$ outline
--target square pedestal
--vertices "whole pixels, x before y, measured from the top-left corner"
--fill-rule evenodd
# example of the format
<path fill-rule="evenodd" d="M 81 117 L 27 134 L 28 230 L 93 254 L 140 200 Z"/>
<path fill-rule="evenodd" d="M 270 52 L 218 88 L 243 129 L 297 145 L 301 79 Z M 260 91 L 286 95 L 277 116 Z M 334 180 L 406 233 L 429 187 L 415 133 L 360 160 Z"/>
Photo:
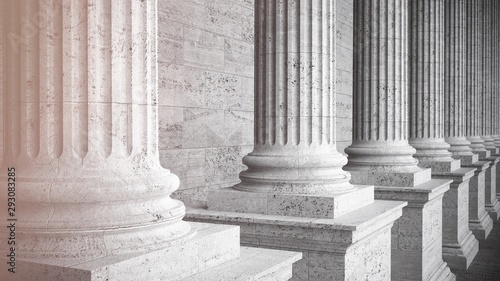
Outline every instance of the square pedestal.
<path fill-rule="evenodd" d="M 417 186 L 426 182 L 431 178 L 431 169 L 423 169 L 419 171 L 415 172 L 390 172 L 380 171 L 376 169 L 370 170 L 357 170 L 353 167 L 349 167 L 349 171 L 351 174 L 351 183 L 356 184 L 372 184 L 376 186 L 390 186 L 413 187 Z"/>
<path fill-rule="evenodd" d="M 493 227 L 493 221 L 489 216 L 485 209 L 485 174 L 490 165 L 488 161 L 478 161 L 474 163 L 466 166 L 476 168 L 474 174 L 469 183 L 469 227 L 478 240 L 484 240 L 487 238 Z"/>
<path fill-rule="evenodd" d="M 211 222 L 238 225 L 241 227 L 241 238 L 242 244 L 249 246 L 297 251 L 303 252 L 303 259 L 293 265 L 293 280 L 391 280 L 391 253 L 390 249 L 391 239 L 391 228 L 395 220 L 401 216 L 402 209 L 407 203 L 394 201 L 376 201 L 370 205 L 334 219 L 325 219 L 230 212 L 209 210 L 200 208 L 187 208 L 186 220 L 205 222 Z"/>
<path fill-rule="evenodd" d="M 500 201 L 500 180 L 497 180 L 496 185 L 496 195 L 497 199 L 499 199 Z M 499 179 L 500 179 L 500 165 L 497 164 L 496 167 L 496 178 Z M 497 156 L 499 156 L 498 154 Z"/>
<path fill-rule="evenodd" d="M 385 200 L 401 200 L 408 201 L 408 206 L 404 207 L 402 218 L 396 221 L 392 230 L 392 280 L 455 280 L 455 276 L 451 272 L 447 265 L 442 258 L 442 210 L 443 208 L 442 201 L 444 193 L 448 191 L 451 180 L 440 180 L 434 179 L 415 187 L 385 187 L 375 186 L 375 195 L 376 199 Z"/>
<path fill-rule="evenodd" d="M 471 168 L 463 168 L 447 173 L 433 173 L 433 179 L 449 179 L 453 180 L 448 191 L 444 194 L 443 199 L 443 259 L 451 269 L 467 269 L 479 251 L 479 242 L 474 236 L 469 228 L 469 183 L 474 174 L 475 169 Z"/>
<path fill-rule="evenodd" d="M 500 159 L 500 156 L 493 156 L 486 159 L 490 161 L 490 166 L 485 173 L 485 208 L 488 213 L 494 222 L 500 218 L 500 203 L 496 196 L 497 183 L 497 179 L 496 175 L 498 163 Z"/>
<path fill-rule="evenodd" d="M 246 248 L 239 246 L 240 233 L 239 228 L 234 226 L 199 223 L 191 223 L 192 228 L 197 231 L 195 236 L 185 242 L 173 245 L 147 253 L 110 256 L 95 260 L 78 262 L 69 264 L 60 260 L 28 260 L 18 259 L 16 263 L 16 273 L 8 275 L 6 269 L 2 268 L 2 280 L 11 281 L 65 281 L 69 280 L 76 281 L 118 280 L 122 281 L 151 280 L 235 280 L 235 276 L 242 280 L 254 280 L 267 277 L 271 280 L 288 280 L 292 273 L 292 264 L 301 258 L 301 253 L 270 250 Z M 5 264 L 3 258 L 1 264 Z"/>
<path fill-rule="evenodd" d="M 314 195 L 286 194 L 274 192 L 251 192 L 243 191 L 232 188 L 225 188 L 211 191 L 208 195 L 208 209 L 213 210 L 272 215 L 280 215 L 315 218 L 336 218 L 360 208 L 370 205 L 374 202 L 374 191 L 373 186 L 356 186 L 354 191 L 334 194 L 320 195 Z"/>

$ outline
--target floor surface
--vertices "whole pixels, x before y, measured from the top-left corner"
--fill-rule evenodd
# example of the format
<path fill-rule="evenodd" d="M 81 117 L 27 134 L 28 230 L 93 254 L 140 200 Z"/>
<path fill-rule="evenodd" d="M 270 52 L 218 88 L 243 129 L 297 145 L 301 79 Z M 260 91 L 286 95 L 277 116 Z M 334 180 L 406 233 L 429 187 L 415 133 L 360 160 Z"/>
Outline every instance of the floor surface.
<path fill-rule="evenodd" d="M 456 274 L 457 281 L 500 281 L 500 220 L 494 222 L 494 228 L 485 241 L 480 241 L 480 250 L 476 257 L 470 266 L 468 270 L 464 271 L 460 270 L 456 270 L 452 271 Z"/>

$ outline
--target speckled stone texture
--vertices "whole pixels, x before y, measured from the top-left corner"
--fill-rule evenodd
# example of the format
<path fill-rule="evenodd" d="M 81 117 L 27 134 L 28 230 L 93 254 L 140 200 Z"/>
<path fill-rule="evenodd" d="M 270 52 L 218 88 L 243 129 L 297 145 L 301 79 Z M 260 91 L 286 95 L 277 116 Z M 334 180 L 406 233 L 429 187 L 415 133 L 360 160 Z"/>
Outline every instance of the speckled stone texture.
<path fill-rule="evenodd" d="M 500 217 L 500 202 L 496 196 L 497 178 L 497 168 L 500 157 L 496 157 L 492 156 L 494 157 L 489 158 L 490 162 L 490 165 L 485 175 L 485 208 L 488 213 L 492 219 L 492 220 L 497 221 Z"/>
<path fill-rule="evenodd" d="M 492 81 L 493 85 L 492 90 L 493 91 L 492 96 L 492 132 L 494 140 L 494 145 L 498 148 L 500 148 L 500 112 L 496 109 L 500 108 L 500 20 L 498 16 L 497 16 L 500 12 L 500 4 L 494 1 L 494 8 L 492 9 L 493 17 L 492 16 L 494 28 L 491 29 L 493 30 L 492 39 L 493 61 L 492 66 L 493 77 Z M 500 201 L 500 165 L 497 165 L 496 172 L 496 196 Z M 495 156 L 500 156 L 500 154 L 496 154 Z"/>
<path fill-rule="evenodd" d="M 146 280 L 204 280 L 209 281 L 232 280 L 289 280 L 292 276 L 292 264 L 301 258 L 301 253 L 242 247 L 240 247 L 240 233 L 239 228 L 234 226 L 197 223 L 188 223 L 197 231 L 194 237 L 174 247 L 159 248 L 145 253 L 128 254 L 111 256 L 75 264 L 70 263 L 59 260 L 47 260 L 41 263 L 27 259 L 18 261 L 17 272 L 14 279 L 9 278 L 1 280 L 9 281 L 13 280 L 34 281 L 79 280 L 83 281 L 112 280 L 134 281 L 140 278 Z"/>
<path fill-rule="evenodd" d="M 179 189 L 171 195 L 187 204 L 206 203 L 208 190 L 235 185 L 239 182 L 238 174 L 246 168 L 240 159 L 251 152 L 254 142 L 253 136 L 254 126 L 253 114 L 254 108 L 254 0 L 209 0 L 205 1 L 193 0 L 159 0 L 159 7 L 159 82 L 159 132 L 160 162 L 164 167 L 168 167 L 182 180 Z M 337 48 L 336 61 L 336 125 L 337 151 L 343 152 L 344 148 L 351 143 L 352 103 L 352 0 L 346 1 L 334 1 L 339 15 L 335 19 L 336 29 L 334 42 Z"/>
<path fill-rule="evenodd" d="M 373 186 L 351 185 L 350 174 L 342 169 L 347 157 L 337 152 L 335 135 L 336 125 L 335 105 L 336 65 L 336 3 L 328 0 L 316 1 L 271 1 L 257 0 L 255 7 L 255 139 L 254 150 L 242 159 L 248 169 L 240 174 L 241 182 L 232 187 L 208 191 L 208 212 L 215 215 L 209 218 L 215 221 L 228 219 L 229 213 L 235 212 L 242 217 L 262 216 L 268 218 L 276 217 L 277 224 L 298 221 L 310 221 L 304 229 L 296 227 L 290 232 L 306 232 L 315 233 L 320 241 L 332 239 L 346 239 L 350 235 L 356 235 L 354 230 L 341 234 L 333 229 L 319 231 L 316 219 L 323 219 L 329 224 L 338 224 L 340 228 L 350 227 L 344 220 L 348 218 L 383 224 L 383 229 L 375 227 L 369 235 L 387 241 L 377 246 L 368 239 L 361 245 L 354 241 L 347 241 L 344 245 L 334 244 L 327 255 L 309 252 L 308 244 L 297 241 L 295 247 L 307 255 L 307 260 L 294 268 L 294 273 L 310 280 L 321 280 L 335 277 L 341 280 L 353 280 L 371 275 L 374 268 L 381 268 L 380 279 L 390 279 L 390 265 L 387 259 L 373 260 L 364 268 L 359 267 L 359 260 L 353 257 L 363 254 L 353 249 L 360 247 L 370 252 L 378 251 L 380 255 L 390 256 L 389 233 L 385 227 L 393 224 L 394 215 L 387 220 L 383 212 L 373 216 L 368 211 L 386 205 L 386 213 L 397 213 L 404 203 L 374 202 Z M 254 241 L 249 241 L 249 245 L 287 249 L 292 245 L 283 245 L 279 238 L 282 231 L 266 225 L 266 230 Z M 260 227 L 258 222 L 252 222 L 251 227 Z M 345 252 L 345 248 L 352 246 L 352 251 Z M 260 243 L 267 239 L 270 243 Z"/>
<path fill-rule="evenodd" d="M 469 182 L 474 170 L 470 168 L 460 168 L 460 160 L 452 158 L 452 153 L 447 150 L 451 147 L 444 139 L 444 25 L 445 1 L 411 0 L 410 5 L 410 48 L 409 65 L 410 77 L 409 81 L 410 121 L 410 127 L 409 142 L 416 150 L 414 157 L 418 159 L 418 166 L 425 168 L 432 168 L 432 177 L 436 179 L 452 179 L 453 183 L 443 197 L 443 258 L 451 268 L 466 269 L 474 258 L 478 251 L 479 244 L 468 227 L 468 200 Z"/>
<path fill-rule="evenodd" d="M 451 147 L 444 139 L 444 53 L 444 0 L 433 1 L 427 0 L 410 0 L 409 5 L 410 29 L 409 44 L 410 48 L 409 61 L 409 87 L 408 91 L 409 99 L 409 143 L 417 150 L 413 156 L 419 161 L 418 165 L 423 168 L 432 168 L 432 172 L 450 172 L 460 168 L 460 160 L 453 159 L 451 153 L 447 150 Z"/>
<path fill-rule="evenodd" d="M 404 200 L 408 202 L 408 206 L 403 209 L 403 216 L 394 225 L 392 229 L 392 277 L 395 280 L 455 280 L 454 276 L 442 258 L 443 224 L 442 209 L 443 211 L 442 199 L 444 194 L 449 188 L 450 180 L 432 180 L 415 188 L 410 188 L 384 187 L 376 186 L 376 199 Z"/>
<path fill-rule="evenodd" d="M 475 174 L 472 178 L 469 185 L 469 226 L 472 231 L 478 240 L 483 240 L 487 238 L 492 228 L 493 222 L 488 214 L 485 209 L 485 189 L 484 191 L 486 173 L 488 170 L 489 162 L 479 161 L 474 164 L 474 166 L 476 169 Z"/>
<path fill-rule="evenodd" d="M 450 0 L 445 0 L 445 20 L 444 25 L 445 29 L 444 72 L 444 129 L 445 139 L 451 146 L 450 151 L 455 159 L 460 159 L 462 166 L 478 161 L 478 155 L 474 153 L 471 148 L 471 142 L 467 139 L 465 134 L 466 114 L 465 108 L 466 102 L 466 85 L 465 81 L 466 75 L 466 30 L 466 12 L 467 8 L 465 0 L 454 1 Z"/>
<path fill-rule="evenodd" d="M 245 168 L 240 159 L 251 151 L 253 143 L 253 109 L 254 69 L 253 65 L 254 37 L 253 27 L 254 1 L 220 0 L 201 1 L 197 0 L 158 0 L 158 24 L 159 40 L 158 44 L 159 130 L 159 150 L 161 164 L 180 177 L 181 185 L 171 196 L 188 204 L 199 201 L 206 201 L 207 190 L 230 186 L 238 182 L 238 174 Z"/>
<path fill-rule="evenodd" d="M 179 178 L 160 165 L 158 150 L 157 41 L 157 4 L 155 0 L 131 1 L 4 1 L 0 2 L 1 39 L 7 43 L 2 53 L 4 86 L 0 91 L 4 124 L 2 172 L 13 166 L 16 171 L 15 213 L 9 218 L 15 218 L 15 245 L 7 242 L 9 228 L 0 227 L 0 279 L 30 281 L 89 280 L 182 280 L 193 275 L 196 280 L 228 280 L 238 275 L 246 280 L 288 280 L 292 273 L 292 264 L 301 258 L 300 253 L 239 248 L 239 228 L 189 223 L 183 220 L 185 208 L 183 203 L 169 197 L 179 186 Z M 31 23 L 31 15 L 42 21 L 34 34 L 26 35 L 22 29 Z M 1 221 L 7 221 L 7 192 L 0 192 Z M 14 274 L 7 271 L 7 251 L 14 251 L 17 263 Z M 5 172 L 0 175 L 0 185 L 7 186 L 9 175 Z M 228 270 L 217 276 L 221 266 Z M 18 41 L 8 39 L 17 35 Z"/>
<path fill-rule="evenodd" d="M 303 259 L 294 264 L 292 280 L 391 280 L 391 228 L 395 220 L 401 216 L 402 209 L 407 203 L 395 201 L 375 201 L 375 203 L 335 219 L 323 219 L 286 216 L 277 216 L 209 210 L 205 208 L 187 208 L 186 220 L 202 222 L 212 222 L 237 225 L 241 226 L 241 237 L 243 245 L 282 249 L 302 252 Z"/>
<path fill-rule="evenodd" d="M 395 224 L 392 231 L 392 279 L 397 280 L 454 280 L 454 276 L 442 258 L 442 199 L 452 180 L 431 180 L 431 169 L 418 167 L 418 160 L 411 156 L 417 151 L 408 144 L 409 113 L 407 109 L 408 95 L 407 88 L 408 52 L 406 48 L 408 41 L 406 30 L 408 21 L 409 6 L 417 10 L 414 15 L 424 17 L 419 21 L 413 17 L 413 24 L 417 25 L 430 16 L 424 8 L 427 1 L 355 1 L 354 31 L 356 35 L 354 42 L 354 81 L 353 144 L 345 150 L 348 155 L 348 164 L 343 168 L 351 173 L 353 184 L 375 184 L 375 199 L 408 200 L 408 206 L 403 209 L 403 216 Z M 416 141 L 422 150 L 437 149 L 446 156 L 443 158 L 452 164 L 447 168 L 458 167 L 445 149 L 449 146 L 440 139 L 437 131 L 432 136 L 436 138 L 427 142 Z M 414 136 L 423 136 L 425 125 L 414 122 Z M 414 94 L 414 108 L 418 109 L 417 104 L 424 103 L 418 94 L 426 95 L 424 92 Z M 425 116 L 425 111 L 417 111 L 412 114 Z M 433 128 L 438 130 L 440 125 L 438 121 Z M 421 156 L 428 161 L 433 157 Z"/>
<path fill-rule="evenodd" d="M 474 175 L 475 169 L 469 168 L 462 168 L 449 173 L 433 173 L 433 178 L 440 179 L 452 179 L 453 181 L 450 186 L 450 190 L 445 193 L 443 197 L 443 259 L 451 269 L 467 269 L 477 254 L 479 249 L 479 242 L 472 233 L 469 227 L 469 186 L 470 180 Z"/>

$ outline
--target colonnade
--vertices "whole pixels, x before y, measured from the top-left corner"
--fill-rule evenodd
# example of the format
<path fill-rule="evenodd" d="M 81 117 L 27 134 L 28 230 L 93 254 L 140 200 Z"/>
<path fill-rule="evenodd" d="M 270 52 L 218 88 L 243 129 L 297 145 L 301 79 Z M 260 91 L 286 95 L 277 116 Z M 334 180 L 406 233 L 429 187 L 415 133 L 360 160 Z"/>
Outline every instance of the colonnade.
<path fill-rule="evenodd" d="M 498 116 L 498 60 L 498 2 L 490 0 L 376 0 L 354 1 L 353 128 L 352 144 L 346 148 L 347 163 L 336 153 L 335 140 L 328 125 L 336 125 L 330 102 L 336 98 L 330 83 L 336 56 L 335 39 L 326 40 L 334 21 L 328 1 L 260 1 L 256 0 L 255 99 L 255 149 L 242 160 L 249 168 L 240 174 L 241 183 L 229 188 L 209 191 L 207 208 L 188 209 L 187 220 L 241 225 L 243 244 L 259 247 L 277 248 L 303 252 L 303 259 L 294 265 L 294 280 L 406 280 L 456 280 L 450 269 L 467 269 L 478 252 L 480 240 L 487 239 L 494 221 L 499 218 L 500 206 L 497 196 L 498 131 L 500 127 Z M 375 252 L 391 259 L 374 258 Z M 391 246 L 379 244 L 392 238 Z M 364 266 L 358 267 L 362 254 Z M 328 148 L 319 153 L 322 145 Z"/>
<path fill-rule="evenodd" d="M 0 1 L 0 16 L 2 71 L 0 94 L 2 109 L 3 160 L 0 171 L 0 279 L 30 281 L 85 280 L 229 280 L 245 276 L 250 279 L 265 278 L 287 281 L 291 276 L 293 263 L 301 258 L 300 253 L 240 247 L 239 227 L 184 222 L 185 205 L 169 196 L 179 187 L 179 178 L 160 165 L 158 149 L 157 32 L 157 0 L 103 1 L 99 0 L 67 1 L 40 0 Z"/>
<path fill-rule="evenodd" d="M 157 30 L 157 1 L 37 1 L 1 1 L 2 107 L 3 160 L 0 177 L 1 186 L 11 188 L 0 195 L 1 222 L 12 226 L 0 228 L 1 271 L 10 280 L 201 280 L 226 280 L 241 276 L 285 280 L 456 280 L 450 268 L 466 269 L 478 252 L 478 240 L 488 239 L 494 221 L 500 217 L 498 180 L 500 137 L 500 32 L 500 4 L 493 0 L 354 0 L 353 139 L 344 156 L 336 150 L 335 82 L 336 78 L 336 1 L 325 0 L 255 1 L 255 149 L 242 160 L 249 169 L 241 173 L 239 185 L 208 192 L 207 208 L 187 208 L 169 195 L 179 187 L 179 179 L 158 163 Z"/>

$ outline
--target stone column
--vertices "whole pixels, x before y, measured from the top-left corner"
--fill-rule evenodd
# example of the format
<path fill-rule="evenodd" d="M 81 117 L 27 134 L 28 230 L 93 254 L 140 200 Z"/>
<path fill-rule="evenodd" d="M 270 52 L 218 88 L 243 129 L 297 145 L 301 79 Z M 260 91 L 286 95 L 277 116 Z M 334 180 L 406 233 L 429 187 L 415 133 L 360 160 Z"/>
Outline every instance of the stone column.
<path fill-rule="evenodd" d="M 482 61 L 479 66 L 479 101 L 480 115 L 479 133 L 484 142 L 485 147 L 493 154 L 497 154 L 498 150 L 494 145 L 494 140 L 491 136 L 492 132 L 491 130 L 492 114 L 491 100 L 492 96 L 492 78 L 493 78 L 491 69 L 492 65 L 492 45 L 491 47 L 492 38 L 493 4 L 494 0 L 482 0 L 483 6 L 483 11 L 480 17 L 482 25 L 480 31 L 482 35 L 481 41 L 482 53 Z"/>
<path fill-rule="evenodd" d="M 136 252 L 158 246 L 154 241 L 165 243 L 190 236 L 190 226 L 182 220 L 185 206 L 179 201 L 171 199 L 170 195 L 179 185 L 178 178 L 159 165 L 157 141 L 156 71 L 155 67 L 156 41 L 152 35 L 156 29 L 153 1 L 138 2 L 132 1 L 125 5 L 98 1 L 59 2 L 41 1 L 39 5 L 32 5 L 25 1 L 4 1 L 2 11 L 27 19 L 23 22 L 13 16 L 4 18 L 5 30 L 3 39 L 7 42 L 4 65 L 3 117 L 4 121 L 3 171 L 12 166 L 17 170 L 16 216 L 20 225 L 18 253 L 35 258 L 72 255 L 78 244 L 82 256 L 94 258 L 114 252 Z M 141 244 L 131 243 L 128 233 L 112 230 L 143 227 L 147 234 Z M 69 246 L 43 252 L 39 245 L 55 243 L 53 236 L 60 228 L 68 231 L 57 244 Z M 44 15 L 38 28 L 32 21 L 32 15 Z M 102 239 L 116 239 L 116 246 L 108 245 L 105 250 Z M 2 172 L 1 179 L 5 183 L 7 174 Z M 40 244 L 28 243 L 35 240 Z"/>
<path fill-rule="evenodd" d="M 477 238 L 485 239 L 491 229 L 492 225 L 484 210 L 484 190 L 485 186 L 484 181 L 486 171 L 489 166 L 489 161 L 478 161 L 478 155 L 472 152 L 471 144 L 465 136 L 466 106 L 474 106 L 466 102 L 466 88 L 469 82 L 473 85 L 472 75 L 468 80 L 466 74 L 472 74 L 474 65 L 474 45 L 466 45 L 466 36 L 474 36 L 474 30 L 479 28 L 474 26 L 474 21 L 467 25 L 467 9 L 471 15 L 470 20 L 474 20 L 474 4 L 480 9 L 480 2 L 468 2 L 468 8 L 465 1 L 458 1 L 446 0 L 445 5 L 445 125 L 445 139 L 451 146 L 453 157 L 461 160 L 462 167 L 469 167 L 477 169 L 469 184 L 469 226 Z M 467 65 L 471 67 L 470 71 L 466 73 Z M 467 58 L 472 61 L 466 63 Z M 475 122 L 471 118 L 468 122 Z M 490 156 L 487 150 L 485 155 Z M 481 9 L 476 12 L 480 14 Z M 481 50 L 478 46 L 477 51 Z"/>
<path fill-rule="evenodd" d="M 492 124 L 495 133 L 494 138 L 494 142 L 495 146 L 500 148 L 500 112 L 496 109 L 500 108 L 500 19 L 496 16 L 493 17 L 495 24 L 493 30 L 494 30 L 493 47 L 492 46 L 494 53 L 493 58 L 493 66 L 494 74 L 493 83 L 494 83 L 492 96 L 494 97 L 493 107 L 493 113 L 495 114 L 493 117 Z M 497 169 L 496 176 L 497 180 L 496 183 L 496 197 L 500 199 L 500 165 L 497 165 Z M 495 5 L 494 12 L 497 16 L 500 12 L 500 4 L 495 1 Z"/>
<path fill-rule="evenodd" d="M 449 151 L 450 146 L 444 139 L 444 116 L 443 112 L 444 92 L 444 0 L 432 1 L 424 0 L 418 1 L 410 1 L 410 29 L 409 44 L 410 48 L 409 61 L 409 117 L 410 121 L 409 130 L 409 143 L 417 150 L 413 156 L 418 160 L 418 165 L 423 168 L 432 168 L 432 172 L 450 172 L 460 168 L 460 160 L 454 159 Z"/>
<path fill-rule="evenodd" d="M 256 3 L 255 29 L 255 95 L 254 150 L 243 158 L 243 163 L 249 168 L 240 174 L 241 181 L 233 189 L 255 193 L 276 193 L 286 196 L 323 195 L 333 196 L 355 192 L 367 198 L 372 198 L 363 204 L 373 204 L 373 191 L 369 191 L 366 187 L 359 188 L 350 183 L 350 174 L 342 169 L 348 159 L 336 150 L 335 128 L 336 128 L 334 87 L 336 78 L 334 5 L 325 0 L 320 1 L 300 0 L 284 3 L 277 1 L 266 2 L 262 0 Z M 247 212 L 258 212 L 263 211 L 250 201 L 250 205 L 239 205 L 239 209 L 248 208 Z M 231 208 L 225 201 L 219 207 L 214 200 L 209 206 L 220 210 Z M 299 209 L 291 209 L 286 212 L 304 212 L 300 216 L 319 216 Z M 332 219 L 351 210 L 338 209 L 338 213 L 332 214 Z M 362 204 L 350 207 L 354 209 L 363 207 Z M 283 211 L 267 210 L 270 214 Z"/>
<path fill-rule="evenodd" d="M 446 0 L 445 5 L 445 81 L 444 87 L 445 93 L 444 99 L 445 103 L 444 109 L 445 115 L 445 139 L 451 146 L 450 150 L 456 159 L 460 159 L 462 165 L 477 162 L 478 156 L 473 153 L 470 147 L 470 143 L 465 137 L 465 85 L 464 81 L 465 73 L 465 20 L 466 18 L 464 5 L 464 1 L 450 1 Z"/>
<path fill-rule="evenodd" d="M 485 141 L 485 146 L 487 150 L 491 152 L 491 157 L 486 159 L 490 161 L 490 167 L 486 173 L 485 182 L 485 208 L 494 222 L 500 218 L 500 201 L 496 198 L 497 180 L 497 168 L 500 157 L 499 150 L 495 145 L 494 130 L 493 131 L 494 115 L 499 109 L 493 106 L 496 92 L 495 86 L 494 65 L 494 55 L 495 47 L 493 44 L 494 40 L 495 28 L 494 22 L 498 16 L 495 12 L 496 1 L 492 0 L 485 0 L 483 28 L 484 36 L 483 42 L 484 52 L 482 68 L 483 84 L 483 96 L 481 100 L 482 104 L 483 122 L 482 121 L 483 133 L 482 137 Z"/>
<path fill-rule="evenodd" d="M 471 143 L 470 147 L 475 154 L 478 154 L 480 159 L 488 158 L 490 154 L 486 149 L 484 142 L 479 133 L 481 128 L 479 117 L 481 111 L 480 96 L 481 88 L 480 86 L 482 78 L 480 74 L 482 59 L 482 44 L 478 41 L 482 40 L 482 22 L 479 11 L 482 11 L 481 0 L 467 0 L 468 3 L 466 12 L 467 16 L 466 31 L 466 62 L 465 89 L 466 93 L 465 100 L 465 118 L 466 122 L 465 131 L 467 138 Z"/>
<path fill-rule="evenodd" d="M 9 218 L 10 230 L 2 225 L 0 234 L 2 280 L 105 280 L 112 279 L 179 280 L 240 256 L 238 228 L 218 228 L 184 222 L 185 205 L 169 196 L 179 185 L 178 177 L 160 166 L 158 154 L 157 72 L 156 65 L 157 4 L 155 0 L 135 1 L 101 1 L 97 0 L 61 1 L 44 0 L 40 1 L 19 0 L 0 2 L 3 49 L 3 85 L 0 96 L 3 101 L 3 160 L 0 177 L 1 187 L 11 186 L 12 190 L 2 189 L 0 195 L 2 224 Z M 289 266 L 301 255 L 288 253 L 288 260 L 281 265 Z M 226 241 L 228 246 L 217 245 L 213 239 Z M 6 266 L 14 267 L 16 273 L 9 275 Z M 7 214 L 7 202 L 15 203 L 10 210 Z M 266 258 L 272 265 L 278 256 Z M 200 257 L 201 246 L 207 255 Z M 10 238 L 7 246 L 7 237 L 14 237 L 15 245 Z"/>
<path fill-rule="evenodd" d="M 411 277 L 416 280 L 429 280 L 435 278 L 441 280 L 454 280 L 454 276 L 442 259 L 442 196 L 449 188 L 451 180 L 431 180 L 431 170 L 418 167 L 418 160 L 412 156 L 416 151 L 408 142 L 409 117 L 408 112 L 408 47 L 407 26 L 409 13 L 423 18 L 411 18 L 412 24 L 418 25 L 431 18 L 438 19 L 439 3 L 432 1 L 368 0 L 354 2 L 354 65 L 353 120 L 353 143 L 345 150 L 348 155 L 348 164 L 343 168 L 351 173 L 353 184 L 374 184 L 376 188 L 375 195 L 377 199 L 404 200 L 408 201 L 408 206 L 404 208 L 402 217 L 392 229 L 393 242 L 392 247 L 392 279 L 403 280 Z M 428 166 L 433 159 L 447 160 L 456 165 L 446 152 L 447 145 L 441 141 L 437 131 L 429 142 L 416 140 L 422 151 L 420 155 Z M 431 137 L 430 131 L 419 131 L 420 124 L 415 124 L 414 133 Z M 429 150 L 438 150 L 438 157 L 429 157 Z M 425 110 L 413 114 L 426 114 Z M 435 142 L 436 146 L 431 147 L 430 142 Z"/>
<path fill-rule="evenodd" d="M 443 197 L 443 258 L 451 268 L 467 269 L 479 250 L 479 244 L 468 227 L 468 201 L 469 181 L 474 173 L 474 168 L 460 168 L 460 160 L 452 158 L 452 153 L 447 150 L 451 147 L 444 139 L 444 20 L 445 4 L 444 0 L 431 1 L 427 0 L 411 0 L 410 5 L 410 31 L 409 44 L 410 48 L 409 61 L 409 85 L 410 121 L 409 142 L 416 150 L 415 158 L 419 161 L 418 165 L 423 168 L 432 168 L 432 177 L 439 179 L 453 179 L 450 189 Z"/>
<path fill-rule="evenodd" d="M 188 213 L 188 219 L 200 221 L 215 221 L 242 225 L 242 235 L 247 243 L 254 246 L 301 250 L 305 258 L 293 269 L 299 280 L 350 280 L 373 279 L 386 280 L 390 278 L 390 258 L 374 259 L 358 259 L 362 256 L 372 257 L 380 254 L 385 257 L 390 257 L 390 228 L 405 204 L 401 202 L 374 201 L 374 187 L 349 184 L 350 174 L 342 169 L 347 160 L 336 149 L 335 127 L 336 33 L 336 1 L 326 0 L 298 0 L 284 1 L 255 0 L 255 139 L 254 150 L 242 159 L 248 169 L 240 174 L 241 183 L 230 188 L 208 191 L 208 210 L 198 209 Z M 368 222 L 369 216 L 373 221 L 374 228 L 344 228 L 350 223 Z M 372 237 L 363 241 L 350 238 L 359 235 L 365 237 L 369 232 Z M 387 212 L 376 206 L 387 205 Z M 341 260 L 344 262 L 331 264 L 331 260 Z M 239 219 L 234 220 L 234 212 L 238 212 Z M 381 219 L 382 214 L 387 214 L 389 219 Z M 255 233 L 254 228 L 263 230 Z M 258 216 L 259 220 L 251 219 Z"/>
<path fill-rule="evenodd" d="M 288 7 L 282 3 L 256 4 L 265 14 L 256 14 L 255 77 L 255 117 L 254 128 L 255 132 L 253 152 L 243 158 L 243 163 L 248 166 L 248 170 L 241 173 L 241 183 L 235 186 L 236 189 L 254 192 L 274 191 L 288 193 L 313 194 L 329 194 L 352 191 L 354 187 L 349 183 L 350 174 L 342 170 L 348 159 L 336 150 L 334 85 L 336 76 L 335 62 L 334 3 L 303 1 L 292 1 Z"/>

